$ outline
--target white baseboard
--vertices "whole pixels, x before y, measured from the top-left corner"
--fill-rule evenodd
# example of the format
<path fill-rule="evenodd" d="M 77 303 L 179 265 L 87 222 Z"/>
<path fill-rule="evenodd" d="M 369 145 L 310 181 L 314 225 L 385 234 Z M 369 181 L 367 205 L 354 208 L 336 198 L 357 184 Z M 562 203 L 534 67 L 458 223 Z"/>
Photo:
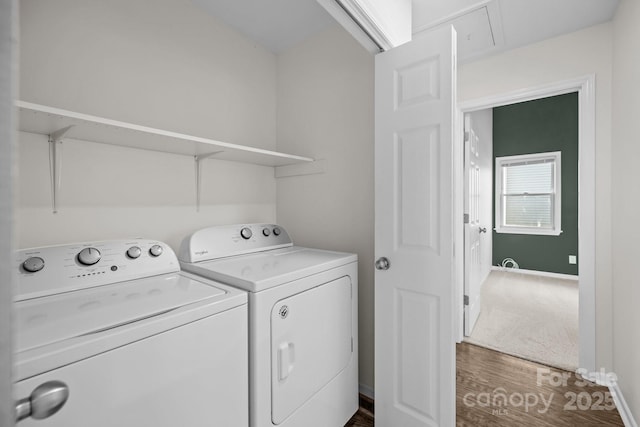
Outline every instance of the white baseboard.
<path fill-rule="evenodd" d="M 492 271 L 503 271 L 522 274 L 553 278 L 561 279 L 566 280 L 572 280 L 579 281 L 579 275 L 573 275 L 557 273 L 532 270 L 507 268 L 499 266 L 492 266 Z"/>
<path fill-rule="evenodd" d="M 609 385 L 609 389 L 614 400 L 616 407 L 619 412 L 625 427 L 638 427 L 638 426 L 627 404 L 617 383 L 618 382 L 614 382 Z"/>
<path fill-rule="evenodd" d="M 371 398 L 373 401 L 374 397 L 375 393 L 374 394 L 374 389 L 368 386 L 363 384 L 359 384 L 359 393 L 365 395 L 365 396 Z"/>

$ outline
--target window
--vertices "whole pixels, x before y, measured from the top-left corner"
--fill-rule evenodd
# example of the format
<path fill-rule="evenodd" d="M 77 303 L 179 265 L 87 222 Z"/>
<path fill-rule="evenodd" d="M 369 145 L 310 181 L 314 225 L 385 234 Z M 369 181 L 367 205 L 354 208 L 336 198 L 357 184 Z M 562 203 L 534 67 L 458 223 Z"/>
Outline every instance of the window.
<path fill-rule="evenodd" d="M 555 235 L 561 234 L 561 172 L 561 152 L 549 152 L 496 158 L 496 232 L 501 233 Z"/>

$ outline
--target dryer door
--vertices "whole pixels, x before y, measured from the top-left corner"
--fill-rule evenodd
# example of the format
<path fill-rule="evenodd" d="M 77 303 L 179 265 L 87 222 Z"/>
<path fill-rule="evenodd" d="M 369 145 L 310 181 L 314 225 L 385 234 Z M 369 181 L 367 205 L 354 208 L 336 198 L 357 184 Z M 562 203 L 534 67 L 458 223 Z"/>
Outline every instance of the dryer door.
<path fill-rule="evenodd" d="M 352 285 L 349 277 L 343 277 L 279 301 L 274 306 L 271 313 L 272 415 L 272 422 L 277 425 L 282 422 L 347 367 L 353 354 L 352 331 Z"/>

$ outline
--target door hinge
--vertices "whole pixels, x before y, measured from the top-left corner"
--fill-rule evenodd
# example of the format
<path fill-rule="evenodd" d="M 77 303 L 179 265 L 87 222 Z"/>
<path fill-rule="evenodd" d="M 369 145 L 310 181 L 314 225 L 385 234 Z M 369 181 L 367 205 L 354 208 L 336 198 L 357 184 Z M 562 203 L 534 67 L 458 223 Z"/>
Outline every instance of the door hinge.
<path fill-rule="evenodd" d="M 465 131 L 464 134 L 464 142 L 468 142 L 470 137 L 470 133 L 469 131 Z"/>
<path fill-rule="evenodd" d="M 469 224 L 470 216 L 468 213 L 464 213 L 463 216 L 463 220 L 464 224 Z"/>
<path fill-rule="evenodd" d="M 463 304 L 466 306 L 470 305 L 469 304 L 469 297 L 468 295 L 464 295 L 463 298 Z"/>
<path fill-rule="evenodd" d="M 353 353 L 354 347 L 354 341 L 352 336 L 351 338 L 351 353 Z"/>

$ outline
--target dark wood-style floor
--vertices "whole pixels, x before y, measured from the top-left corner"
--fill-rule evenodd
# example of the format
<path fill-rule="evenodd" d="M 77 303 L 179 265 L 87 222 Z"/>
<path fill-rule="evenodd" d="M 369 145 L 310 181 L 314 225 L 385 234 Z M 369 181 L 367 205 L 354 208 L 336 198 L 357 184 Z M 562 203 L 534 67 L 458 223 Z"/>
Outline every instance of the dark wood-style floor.
<path fill-rule="evenodd" d="M 374 418 L 372 414 L 364 410 L 360 409 L 350 420 L 344 427 L 374 427 Z"/>
<path fill-rule="evenodd" d="M 589 427 L 624 426 L 619 414 L 614 407 L 607 388 L 588 383 L 571 373 L 542 365 L 470 344 L 464 343 L 457 345 L 457 427 Z M 374 423 L 373 413 L 361 408 L 345 427 L 372 427 Z"/>

